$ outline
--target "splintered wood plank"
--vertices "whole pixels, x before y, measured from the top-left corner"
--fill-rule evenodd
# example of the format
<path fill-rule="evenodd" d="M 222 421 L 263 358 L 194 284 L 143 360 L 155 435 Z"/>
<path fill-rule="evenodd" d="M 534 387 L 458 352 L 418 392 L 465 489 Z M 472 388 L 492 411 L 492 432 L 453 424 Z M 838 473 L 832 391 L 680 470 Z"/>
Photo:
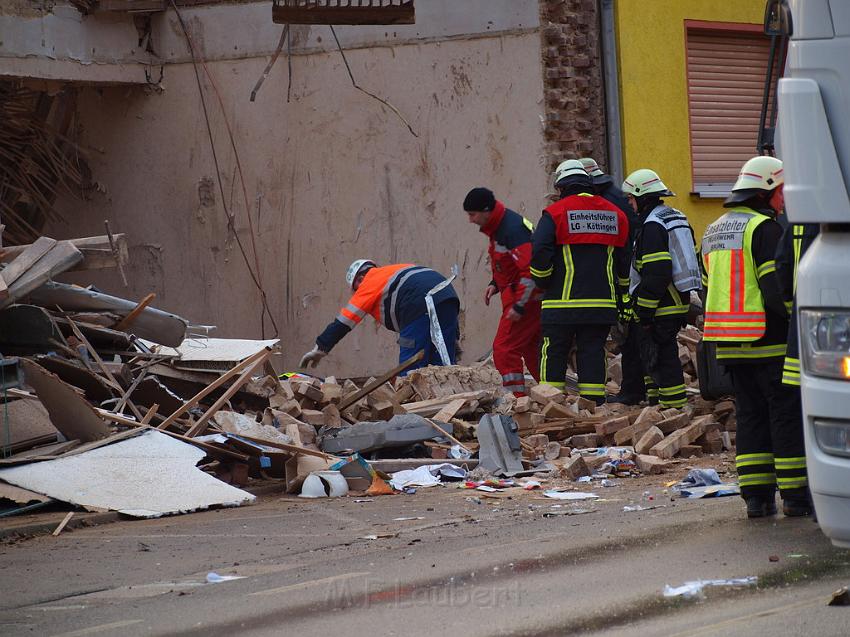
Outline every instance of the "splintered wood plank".
<path fill-rule="evenodd" d="M 449 423 L 466 403 L 466 399 L 459 398 L 451 401 L 437 412 L 437 414 L 432 418 L 437 421 Z"/>
<path fill-rule="evenodd" d="M 339 410 L 342 411 L 376 389 L 395 376 L 421 360 L 424 356 L 424 350 L 420 350 L 416 354 L 365 386 L 360 390 L 342 400 L 338 406 Z"/>
<path fill-rule="evenodd" d="M 270 349 L 266 348 L 249 357 L 208 385 L 191 398 L 175 411 L 158 426 L 158 429 L 165 430 L 184 413 L 197 404 L 206 396 L 247 368 L 253 369 L 254 364 L 259 360 L 270 353 Z"/>
<path fill-rule="evenodd" d="M 6 267 L 2 272 L 2 277 L 5 281 L 7 286 L 11 286 L 26 272 L 34 265 L 56 245 L 57 241 L 48 237 L 39 237 L 34 243 L 30 245 L 23 251 L 10 263 Z"/>
<path fill-rule="evenodd" d="M 199 435 L 205 431 L 212 416 L 248 381 L 255 370 L 261 368 L 267 358 L 271 353 L 269 349 L 265 349 L 260 352 L 261 356 L 255 363 L 247 368 L 222 395 L 186 433 L 189 438 Z"/>
<path fill-rule="evenodd" d="M 24 273 L 20 275 L 14 283 L 9 285 L 9 297 L 0 303 L 0 307 L 4 306 L 21 298 L 40 287 L 50 279 L 63 272 L 82 260 L 82 253 L 66 240 L 58 243 Z"/>

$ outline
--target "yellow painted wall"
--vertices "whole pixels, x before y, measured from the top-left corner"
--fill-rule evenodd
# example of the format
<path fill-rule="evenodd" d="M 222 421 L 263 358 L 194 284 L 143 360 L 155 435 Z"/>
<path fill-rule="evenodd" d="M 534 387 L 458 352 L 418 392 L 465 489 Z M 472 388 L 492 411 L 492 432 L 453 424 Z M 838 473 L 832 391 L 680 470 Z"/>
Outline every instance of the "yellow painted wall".
<path fill-rule="evenodd" d="M 765 0 L 620 0 L 615 3 L 618 44 L 624 174 L 640 168 L 651 168 L 657 171 L 666 185 L 678 195 L 667 202 L 688 215 L 699 239 L 707 225 L 722 213 L 722 199 L 701 200 L 689 194 L 692 189 L 685 48 L 685 20 L 762 24 Z"/>

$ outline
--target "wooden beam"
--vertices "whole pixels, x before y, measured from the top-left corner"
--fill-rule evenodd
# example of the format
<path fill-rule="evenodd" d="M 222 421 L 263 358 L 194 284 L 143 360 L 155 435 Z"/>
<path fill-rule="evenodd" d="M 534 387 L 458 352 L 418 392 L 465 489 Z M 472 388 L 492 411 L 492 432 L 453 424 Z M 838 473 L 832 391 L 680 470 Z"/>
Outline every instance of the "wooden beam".
<path fill-rule="evenodd" d="M 398 374 L 420 361 L 424 356 L 424 350 L 421 350 L 411 357 L 365 386 L 360 390 L 348 397 L 343 399 L 338 406 L 340 412 L 370 393 Z"/>
<path fill-rule="evenodd" d="M 222 395 L 187 432 L 187 437 L 193 437 L 201 434 L 207 429 L 210 418 L 246 383 L 257 368 L 261 368 L 263 364 L 270 354 L 270 350 L 264 349 L 261 353 L 260 358 L 251 365 L 247 367 L 228 389 Z"/>
<path fill-rule="evenodd" d="M 56 240 L 46 237 L 39 237 L 36 242 L 28 246 L 11 262 L 2 270 L 2 277 L 5 281 L 7 286 L 11 286 L 28 270 L 33 266 L 57 244 Z"/>
<path fill-rule="evenodd" d="M 338 460 L 339 458 L 323 452 L 288 444 L 265 440 L 252 437 L 241 434 L 232 434 L 252 442 L 296 454 L 308 455 L 321 458 L 328 460 Z"/>
<path fill-rule="evenodd" d="M 9 286 L 9 297 L 0 303 L 0 308 L 23 297 L 40 287 L 50 279 L 70 268 L 81 261 L 83 257 L 79 250 L 68 242 L 60 241 L 50 251 L 45 254 L 23 274 L 21 274 L 13 284 Z"/>
<path fill-rule="evenodd" d="M 126 331 L 126 328 L 133 323 L 133 322 L 138 316 L 156 297 L 156 293 L 149 293 L 138 303 L 136 307 L 131 310 L 128 314 L 111 328 L 117 331 Z"/>
<path fill-rule="evenodd" d="M 189 400 L 181 407 L 164 420 L 158 427 L 161 430 L 165 430 L 179 417 L 189 409 L 199 403 L 203 398 L 241 372 L 249 367 L 253 367 L 254 363 L 270 353 L 270 348 L 266 348 L 247 358 L 220 377 L 208 385 Z"/>
<path fill-rule="evenodd" d="M 129 251 L 127 235 L 120 233 L 113 235 L 115 246 L 115 252 L 110 246 L 109 239 L 107 235 L 80 238 L 67 240 L 83 254 L 83 260 L 67 271 L 80 271 L 113 268 L 128 264 L 129 258 Z M 8 246 L 0 249 L 0 262 L 9 263 L 15 259 L 33 244 L 16 246 Z"/>

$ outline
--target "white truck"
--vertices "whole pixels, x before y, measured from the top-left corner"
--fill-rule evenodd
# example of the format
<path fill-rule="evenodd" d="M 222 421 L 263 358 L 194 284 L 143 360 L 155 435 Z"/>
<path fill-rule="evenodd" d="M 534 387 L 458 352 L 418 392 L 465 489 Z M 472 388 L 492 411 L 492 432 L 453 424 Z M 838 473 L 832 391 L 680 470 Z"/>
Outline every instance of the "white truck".
<path fill-rule="evenodd" d="M 768 0 L 765 27 L 790 34 L 784 77 L 778 81 L 778 148 L 785 167 L 785 199 L 788 218 L 795 223 L 820 223 L 821 232 L 801 261 L 796 282 L 801 366 L 801 383 L 808 473 L 818 521 L 824 533 L 838 546 L 850 547 L 850 196 L 847 189 L 850 182 L 850 0 Z"/>

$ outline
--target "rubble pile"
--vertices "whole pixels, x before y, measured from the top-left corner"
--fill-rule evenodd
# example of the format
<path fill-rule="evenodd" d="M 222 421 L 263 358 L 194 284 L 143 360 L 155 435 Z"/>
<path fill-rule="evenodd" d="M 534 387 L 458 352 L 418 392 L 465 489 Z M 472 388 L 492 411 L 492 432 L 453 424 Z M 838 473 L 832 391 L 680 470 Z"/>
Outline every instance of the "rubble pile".
<path fill-rule="evenodd" d="M 0 249 L 0 343 L 2 369 L 3 433 L 0 467 L 0 497 L 21 504 L 59 500 L 86 508 L 118 510 L 136 516 L 159 515 L 248 502 L 254 497 L 240 489 L 253 479 L 280 480 L 287 492 L 312 497 L 368 490 L 373 494 L 392 493 L 388 473 L 427 465 L 456 467 L 508 478 L 520 475 L 554 476 L 572 480 L 602 472 L 620 476 L 663 472 L 674 460 L 731 450 L 736 434 L 733 402 L 704 400 L 697 389 L 695 349 L 702 335 L 694 325 L 681 330 L 679 341 L 689 400 L 683 409 L 664 409 L 656 405 L 595 404 L 575 394 L 575 375 L 567 378 L 570 393 L 529 380 L 528 395 L 518 398 L 502 389 L 500 373 L 488 362 L 467 366 L 425 367 L 400 375 L 421 358 L 421 353 L 378 377 L 359 381 L 292 373 L 278 375 L 272 363 L 280 341 L 209 338 L 192 334 L 199 329 L 181 317 L 153 308 L 154 294 L 137 302 L 52 280 L 59 272 L 124 266 L 127 250 L 123 234 L 58 242 L 44 237 L 31 245 Z M 619 391 L 621 357 L 609 351 L 609 394 Z M 161 462 L 159 489 L 137 488 Z M 186 499 L 161 497 L 171 493 L 186 494 Z M 114 484 L 124 485 L 122 494 L 115 494 Z"/>

